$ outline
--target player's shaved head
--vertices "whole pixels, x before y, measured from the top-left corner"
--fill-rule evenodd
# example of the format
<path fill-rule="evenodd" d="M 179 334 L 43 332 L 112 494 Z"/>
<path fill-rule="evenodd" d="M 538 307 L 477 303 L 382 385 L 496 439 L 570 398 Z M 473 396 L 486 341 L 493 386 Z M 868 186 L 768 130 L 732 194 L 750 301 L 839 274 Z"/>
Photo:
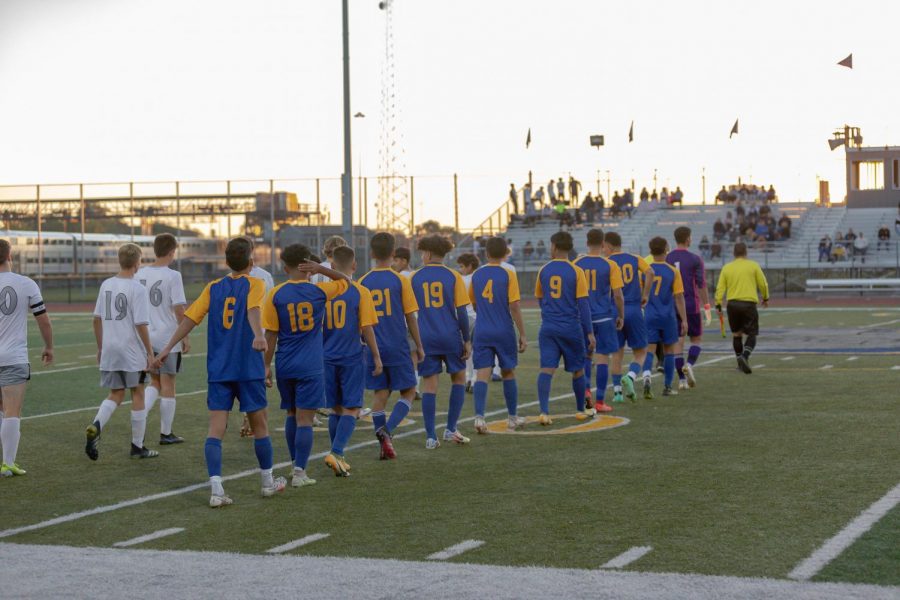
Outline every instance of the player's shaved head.
<path fill-rule="evenodd" d="M 9 260 L 11 253 L 11 246 L 9 242 L 4 239 L 0 239 L 0 265 L 4 265 Z"/>
<path fill-rule="evenodd" d="M 118 251 L 118 258 L 119 264 L 122 269 L 129 269 L 140 265 L 142 254 L 141 248 L 135 244 L 131 243 L 128 243 L 121 246 Z"/>
<path fill-rule="evenodd" d="M 344 271 L 348 269 L 352 266 L 355 259 L 355 251 L 350 247 L 345 245 L 334 248 L 332 256 L 332 262 L 338 270 Z"/>
<path fill-rule="evenodd" d="M 167 256 L 176 249 L 178 245 L 175 236 L 170 233 L 164 233 L 157 236 L 154 240 L 153 249 L 154 247 L 154 253 L 157 258 L 161 258 Z"/>
<path fill-rule="evenodd" d="M 495 259 L 502 259 L 506 258 L 508 250 L 508 245 L 505 239 L 501 237 L 493 237 L 488 239 L 485 245 L 485 249 L 488 257 Z"/>
<path fill-rule="evenodd" d="M 445 257 L 453 248 L 453 243 L 446 237 L 436 234 L 431 234 L 420 239 L 417 245 L 417 249 L 421 252 L 428 252 L 435 257 Z"/>
<path fill-rule="evenodd" d="M 604 242 L 609 246 L 613 248 L 621 248 L 622 243 L 621 236 L 616 232 L 607 232 L 604 236 Z"/>
<path fill-rule="evenodd" d="M 692 232 L 690 228 L 685 226 L 680 226 L 674 230 L 674 238 L 677 244 L 684 245 L 690 244 L 691 236 Z"/>
<path fill-rule="evenodd" d="M 560 231 L 551 235 L 550 241 L 557 250 L 565 252 L 569 252 L 573 249 L 574 245 L 572 237 L 568 232 Z"/>
<path fill-rule="evenodd" d="M 651 254 L 655 257 L 662 256 L 666 254 L 667 242 L 664 238 L 658 236 L 651 239 L 649 243 L 649 247 Z"/>
<path fill-rule="evenodd" d="M 226 247 L 225 253 L 226 263 L 230 269 L 236 272 L 242 271 L 248 268 L 252 257 L 253 245 L 250 239 L 243 237 L 238 237 L 229 241 Z"/>
<path fill-rule="evenodd" d="M 741 242 L 734 243 L 733 253 L 734 257 L 747 257 L 747 247 L 745 243 Z"/>
<path fill-rule="evenodd" d="M 297 243 L 290 245 L 283 249 L 280 255 L 281 260 L 287 267 L 294 268 L 310 259 L 311 255 L 311 250 L 303 244 Z"/>
<path fill-rule="evenodd" d="M 394 236 L 386 232 L 378 232 L 372 236 L 370 243 L 370 247 L 372 255 L 376 260 L 388 260 L 394 255 L 395 241 Z"/>
<path fill-rule="evenodd" d="M 602 230 L 594 228 L 589 230 L 586 237 L 588 246 L 596 247 L 602 245 L 604 238 L 604 234 Z"/>

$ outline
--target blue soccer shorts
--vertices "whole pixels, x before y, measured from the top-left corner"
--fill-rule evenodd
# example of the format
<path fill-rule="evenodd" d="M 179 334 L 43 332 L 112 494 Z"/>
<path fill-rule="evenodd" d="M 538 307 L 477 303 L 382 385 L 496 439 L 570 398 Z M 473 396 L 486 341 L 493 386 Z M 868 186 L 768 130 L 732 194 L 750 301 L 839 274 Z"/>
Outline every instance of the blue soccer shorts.
<path fill-rule="evenodd" d="M 252 413 L 267 407 L 265 379 L 230 382 L 208 382 L 207 405 L 210 411 L 219 410 L 230 411 L 236 398 L 239 403 L 239 411 L 246 413 Z"/>
<path fill-rule="evenodd" d="M 618 343 L 620 349 L 625 347 L 626 343 L 633 350 L 641 349 L 647 347 L 647 331 L 643 313 L 640 307 L 635 305 L 626 305 L 624 316 L 624 326 L 622 330 L 618 331 Z"/>
<path fill-rule="evenodd" d="M 446 365 L 446 372 L 451 374 L 465 370 L 465 361 L 457 354 L 436 354 L 432 355 L 426 355 L 423 361 L 418 363 L 417 370 L 420 377 L 427 377 L 442 373 L 444 365 Z"/>
<path fill-rule="evenodd" d="M 563 358 L 565 372 L 575 372 L 584 369 L 584 365 L 587 354 L 584 337 L 580 330 L 576 334 L 551 332 L 542 329 L 539 333 L 540 368 L 558 368 L 560 359 Z"/>
<path fill-rule="evenodd" d="M 615 319 L 608 319 L 608 320 L 593 323 L 593 331 L 596 341 L 595 354 L 608 355 L 617 352 L 619 348 L 618 333 L 615 327 Z"/>
<path fill-rule="evenodd" d="M 512 336 L 508 341 L 490 344 L 483 344 L 477 341 L 473 344 L 473 365 L 474 369 L 492 368 L 495 363 L 495 356 L 498 365 L 503 370 L 510 370 L 516 368 L 518 361 L 518 351 L 516 339 Z"/>
<path fill-rule="evenodd" d="M 665 345 L 675 344 L 680 339 L 678 320 L 674 317 L 668 318 L 652 318 L 647 321 L 648 343 L 655 344 L 661 343 Z"/>
<path fill-rule="evenodd" d="M 322 373 L 298 378 L 277 378 L 277 385 L 281 398 L 281 408 L 285 410 L 297 409 L 306 410 L 316 410 L 325 406 L 325 390 Z"/>
<path fill-rule="evenodd" d="M 352 364 L 346 365 L 325 362 L 324 369 L 325 404 L 327 408 L 333 408 L 339 406 L 346 408 L 359 408 L 363 407 L 364 385 L 366 374 L 366 365 L 358 361 Z"/>
<path fill-rule="evenodd" d="M 372 375 L 373 365 L 368 363 L 366 364 L 365 383 L 366 389 L 373 390 L 381 390 L 400 391 L 415 388 L 417 383 L 414 369 L 411 359 L 395 365 L 384 365 L 382 373 L 377 376 Z"/>

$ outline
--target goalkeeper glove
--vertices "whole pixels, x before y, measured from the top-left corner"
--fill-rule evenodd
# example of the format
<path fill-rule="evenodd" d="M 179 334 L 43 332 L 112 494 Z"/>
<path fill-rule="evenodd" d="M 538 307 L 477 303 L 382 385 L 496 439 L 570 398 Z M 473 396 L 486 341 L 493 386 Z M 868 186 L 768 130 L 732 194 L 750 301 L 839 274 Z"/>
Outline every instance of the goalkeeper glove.
<path fill-rule="evenodd" d="M 708 303 L 704 305 L 705 325 L 708 326 L 712 323 L 712 317 L 710 303 L 709 305 Z"/>

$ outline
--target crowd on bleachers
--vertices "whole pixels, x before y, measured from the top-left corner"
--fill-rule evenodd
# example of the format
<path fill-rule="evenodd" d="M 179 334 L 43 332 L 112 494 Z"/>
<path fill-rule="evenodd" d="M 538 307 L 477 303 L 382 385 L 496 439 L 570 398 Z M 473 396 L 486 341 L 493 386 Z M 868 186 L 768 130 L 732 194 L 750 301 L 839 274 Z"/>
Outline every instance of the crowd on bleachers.
<path fill-rule="evenodd" d="M 724 184 L 716 196 L 716 202 L 722 204 L 734 204 L 740 202 L 745 203 L 751 201 L 767 204 L 777 202 L 777 193 L 771 183 L 767 188 L 764 186 L 758 186 L 754 184 L 739 184 L 726 187 Z"/>
<path fill-rule="evenodd" d="M 792 220 L 785 211 L 779 217 L 766 201 L 758 204 L 756 200 L 751 200 L 745 203 L 737 199 L 734 204 L 734 210 L 727 212 L 724 221 L 718 218 L 713 226 L 713 242 L 727 241 L 732 243 L 743 242 L 758 249 L 765 249 L 769 243 L 789 240 L 791 236 Z"/>

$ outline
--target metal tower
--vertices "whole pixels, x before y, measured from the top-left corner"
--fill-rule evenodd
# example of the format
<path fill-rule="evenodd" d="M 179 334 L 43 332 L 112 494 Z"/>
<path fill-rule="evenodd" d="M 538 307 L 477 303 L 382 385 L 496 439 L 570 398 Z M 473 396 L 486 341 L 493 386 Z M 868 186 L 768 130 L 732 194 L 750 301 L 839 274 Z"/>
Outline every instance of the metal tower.
<path fill-rule="evenodd" d="M 381 126 L 379 160 L 380 167 L 377 224 L 380 231 L 406 231 L 410 228 L 409 181 L 405 173 L 406 169 L 402 137 L 399 127 L 400 118 L 397 85 L 395 43 L 393 27 L 393 12 L 394 0 L 384 0 L 379 3 L 379 8 L 385 13 L 385 53 L 382 68 L 381 111 Z"/>

